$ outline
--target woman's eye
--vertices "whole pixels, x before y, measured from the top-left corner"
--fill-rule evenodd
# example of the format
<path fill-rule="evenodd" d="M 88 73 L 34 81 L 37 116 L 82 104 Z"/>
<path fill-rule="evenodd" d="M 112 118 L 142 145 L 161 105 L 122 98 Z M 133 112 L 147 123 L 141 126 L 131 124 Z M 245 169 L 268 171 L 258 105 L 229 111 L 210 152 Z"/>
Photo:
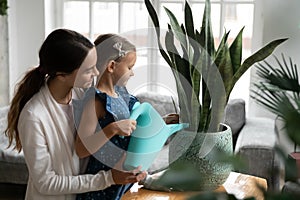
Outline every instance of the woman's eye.
<path fill-rule="evenodd" d="M 92 73 L 92 70 L 88 70 L 84 73 L 88 74 Z"/>

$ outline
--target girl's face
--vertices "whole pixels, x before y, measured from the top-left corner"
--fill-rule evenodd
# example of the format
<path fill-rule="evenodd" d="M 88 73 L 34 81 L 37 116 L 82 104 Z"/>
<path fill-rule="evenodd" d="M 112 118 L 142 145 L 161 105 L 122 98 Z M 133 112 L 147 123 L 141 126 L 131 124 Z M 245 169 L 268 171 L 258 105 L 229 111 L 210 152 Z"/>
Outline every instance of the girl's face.
<path fill-rule="evenodd" d="M 136 61 L 136 52 L 129 52 L 119 61 L 121 62 L 115 62 L 115 68 L 113 74 L 114 80 L 114 84 L 118 85 L 119 86 L 125 86 L 131 76 L 134 76 L 133 70 L 132 69 Z"/>
<path fill-rule="evenodd" d="M 85 59 L 79 68 L 80 69 L 75 70 L 72 74 L 74 74 L 75 79 L 74 80 L 74 87 L 85 88 L 91 87 L 93 83 L 94 77 L 99 75 L 99 73 L 96 67 L 97 55 L 95 47 L 90 50 Z"/>

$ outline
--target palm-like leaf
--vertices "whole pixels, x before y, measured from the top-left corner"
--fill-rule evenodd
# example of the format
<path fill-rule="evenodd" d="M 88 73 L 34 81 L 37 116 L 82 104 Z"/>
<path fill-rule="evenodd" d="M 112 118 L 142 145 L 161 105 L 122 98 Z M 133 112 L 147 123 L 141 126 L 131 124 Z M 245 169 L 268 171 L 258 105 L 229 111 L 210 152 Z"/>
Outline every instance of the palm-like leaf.
<path fill-rule="evenodd" d="M 253 94 L 255 94 L 251 96 L 260 104 L 264 106 L 273 113 L 283 119 L 288 136 L 297 144 L 300 144 L 300 130 L 299 126 L 300 116 L 300 87 L 297 66 L 293 63 L 290 57 L 288 63 L 286 59 L 282 53 L 282 62 L 275 56 L 274 56 L 277 66 L 277 67 L 265 61 L 256 65 L 257 69 L 257 75 L 263 80 L 255 85 L 256 90 L 252 90 Z"/>
<path fill-rule="evenodd" d="M 290 57 L 289 62 L 289 64 L 287 63 L 285 58 L 283 54 L 282 55 L 282 61 L 281 63 L 277 57 L 275 57 L 275 59 L 279 68 L 274 69 L 268 62 L 264 61 L 264 64 L 258 64 L 257 67 L 259 69 L 258 73 L 259 77 L 263 78 L 264 79 L 270 84 L 279 88 L 283 90 L 294 92 L 300 94 L 300 90 L 298 73 L 297 66 L 293 64 L 293 63 Z"/>

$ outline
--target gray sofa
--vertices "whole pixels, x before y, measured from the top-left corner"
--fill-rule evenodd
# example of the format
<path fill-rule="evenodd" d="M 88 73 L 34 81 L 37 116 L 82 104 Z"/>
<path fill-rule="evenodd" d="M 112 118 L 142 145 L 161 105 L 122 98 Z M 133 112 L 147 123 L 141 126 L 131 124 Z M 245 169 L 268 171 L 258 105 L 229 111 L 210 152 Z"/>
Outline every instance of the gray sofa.
<path fill-rule="evenodd" d="M 276 135 L 274 131 L 274 121 L 266 118 L 246 118 L 245 109 L 245 102 L 240 99 L 230 100 L 226 109 L 226 113 L 225 122 L 232 128 L 236 154 L 246 159 L 247 165 L 250 167 L 242 173 L 245 173 L 266 178 L 268 183 L 268 188 L 271 190 L 279 190 L 279 186 L 280 174 L 278 173 L 279 165 L 276 158 L 274 147 L 276 143 Z M 20 154 L 12 150 L 12 148 L 7 149 L 8 140 L 3 133 L 6 127 L 6 118 L 8 107 L 0 108 L 0 184 L 26 184 L 28 177 L 28 173 L 22 152 Z M 169 113 L 174 113 L 178 108 L 175 110 L 170 96 L 160 95 L 149 92 L 138 94 L 137 96 L 141 102 L 147 101 L 147 102 L 151 103 L 162 116 Z M 156 171 L 167 166 L 168 149 L 166 145 L 150 168 L 151 172 Z"/>
<path fill-rule="evenodd" d="M 13 147 L 7 148 L 8 144 L 8 138 L 5 136 L 4 131 L 7 125 L 7 114 L 9 107 L 0 107 L 0 199 L 23 199 L 25 194 L 27 180 L 28 178 L 28 172 L 23 155 L 23 152 L 18 153 L 17 151 L 13 150 Z"/>

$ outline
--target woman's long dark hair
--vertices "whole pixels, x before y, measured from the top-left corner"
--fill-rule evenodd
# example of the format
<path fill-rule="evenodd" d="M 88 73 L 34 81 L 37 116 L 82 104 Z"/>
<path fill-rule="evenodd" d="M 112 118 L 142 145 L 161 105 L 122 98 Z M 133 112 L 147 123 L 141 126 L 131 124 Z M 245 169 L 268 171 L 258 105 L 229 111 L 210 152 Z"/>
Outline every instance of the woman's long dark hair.
<path fill-rule="evenodd" d="M 9 139 L 9 148 L 13 143 L 14 138 L 15 140 L 15 144 L 14 149 L 17 149 L 20 153 L 22 146 L 19 137 L 19 132 L 17 128 L 20 114 L 26 103 L 31 99 L 33 95 L 37 93 L 45 83 L 46 78 L 52 79 L 58 72 L 62 72 L 68 74 L 79 68 L 89 52 L 94 46 L 87 38 L 77 32 L 65 29 L 57 29 L 48 35 L 41 47 L 39 51 L 39 66 L 26 73 L 24 77 L 16 86 L 15 94 L 11 102 L 10 109 L 8 113 L 8 124 L 5 133 Z"/>

